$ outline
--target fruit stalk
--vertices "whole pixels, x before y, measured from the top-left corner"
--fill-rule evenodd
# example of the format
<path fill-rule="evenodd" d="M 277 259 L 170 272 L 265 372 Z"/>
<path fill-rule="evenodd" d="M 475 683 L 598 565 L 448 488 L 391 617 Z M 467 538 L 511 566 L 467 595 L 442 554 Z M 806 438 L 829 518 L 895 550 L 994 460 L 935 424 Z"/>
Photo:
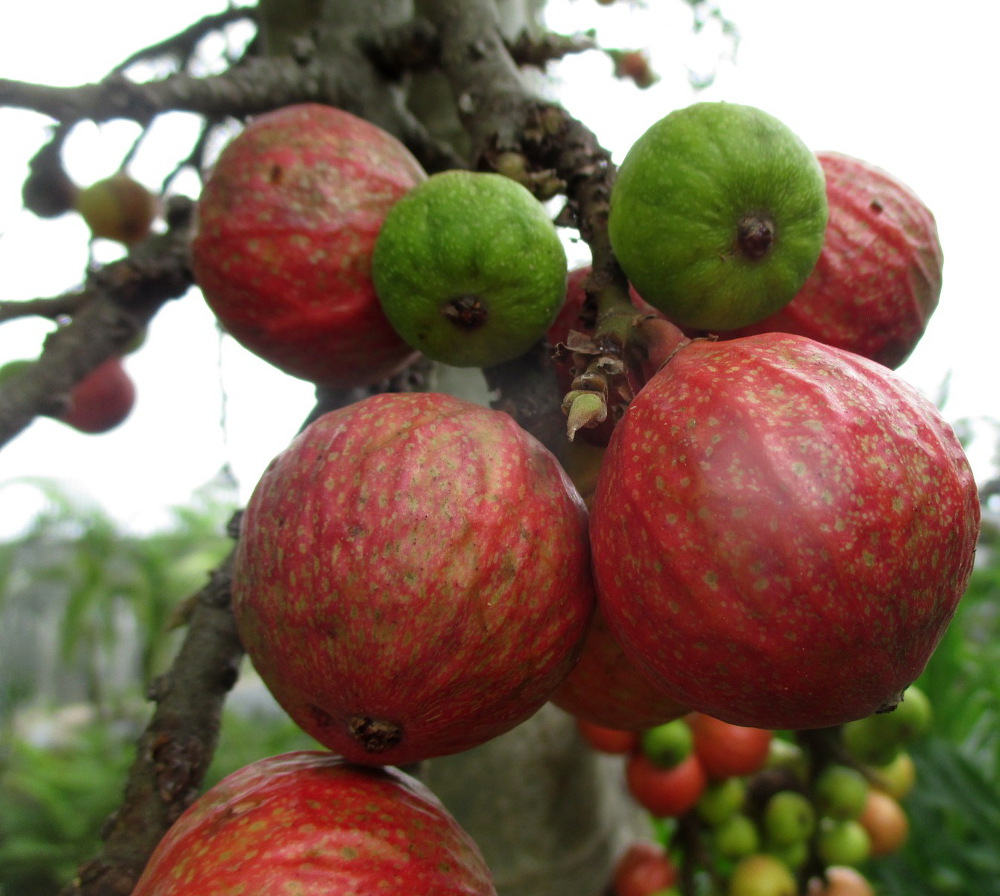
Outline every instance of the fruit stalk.
<path fill-rule="evenodd" d="M 235 681 L 243 653 L 229 604 L 231 556 L 219 566 L 203 589 L 188 602 L 192 607 L 185 637 L 170 671 L 153 682 L 149 692 L 157 705 L 150 722 L 140 739 L 121 805 L 106 832 L 100 852 L 82 866 L 73 882 L 63 889 L 61 896 L 130 896 L 150 854 L 177 817 L 195 799 L 214 752 L 218 736 L 218 719 L 225 698 Z"/>

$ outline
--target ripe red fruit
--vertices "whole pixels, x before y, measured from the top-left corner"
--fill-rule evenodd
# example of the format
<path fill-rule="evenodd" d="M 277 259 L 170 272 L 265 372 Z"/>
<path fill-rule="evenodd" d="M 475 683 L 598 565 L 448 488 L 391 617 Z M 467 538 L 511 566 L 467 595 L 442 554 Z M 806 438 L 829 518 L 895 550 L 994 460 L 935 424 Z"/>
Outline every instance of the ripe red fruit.
<path fill-rule="evenodd" d="M 941 289 L 943 257 L 933 214 L 908 186 L 874 165 L 842 154 L 825 152 L 817 154 L 826 178 L 829 213 L 823 248 L 815 268 L 791 303 L 767 318 L 726 336 L 741 336 L 774 331 L 796 333 L 854 352 L 895 369 L 912 353 L 937 305 Z"/>
<path fill-rule="evenodd" d="M 417 355 L 394 331 L 381 309 L 371 279 L 371 251 L 388 208 L 426 176 L 419 164 L 400 142 L 376 126 L 341 110 L 317 104 L 297 104 L 257 117 L 221 152 L 199 202 L 199 228 L 192 247 L 194 274 L 211 308 L 227 331 L 245 347 L 287 373 L 323 385 L 346 387 L 373 383 L 400 370 Z"/>
<path fill-rule="evenodd" d="M 134 382 L 124 367 L 120 357 L 114 356 L 104 361 L 74 386 L 70 393 L 67 407 L 56 417 L 59 421 L 87 434 L 99 434 L 112 430 L 123 422 L 130 414 L 135 404 L 136 392 Z"/>
<path fill-rule="evenodd" d="M 639 393 L 615 431 L 602 464 L 590 520 L 594 567 L 604 618 L 631 658 L 657 683 L 693 709 L 735 724 L 772 729 L 803 729 L 840 724 L 891 706 L 922 670 L 950 620 L 971 573 L 980 515 L 976 484 L 960 443 L 933 404 L 888 369 L 864 358 L 795 335 L 765 334 L 728 342 L 694 341 L 681 349 Z"/>
<path fill-rule="evenodd" d="M 614 754 L 628 754 L 639 747 L 639 732 L 611 728 L 595 724 L 584 719 L 577 718 L 575 722 L 580 735 L 591 748 L 603 753 Z"/>
<path fill-rule="evenodd" d="M 626 761 L 625 770 L 627 788 L 634 799 L 655 817 L 675 817 L 683 814 L 694 807 L 707 786 L 707 777 L 696 754 L 692 753 L 672 768 L 657 766 L 644 753 L 638 752 L 630 755 Z"/>
<path fill-rule="evenodd" d="M 687 712 L 687 708 L 678 703 L 671 695 L 652 683 L 627 656 L 608 628 L 601 613 L 597 611 L 593 616 L 577 664 L 551 696 L 551 702 L 581 719 L 611 728 L 638 731 L 678 718 Z"/>
<path fill-rule="evenodd" d="M 612 889 L 614 896 L 653 896 L 659 891 L 672 886 L 677 882 L 679 875 L 678 869 L 661 844 L 643 840 L 631 842 L 615 864 L 612 879 Z"/>
<path fill-rule="evenodd" d="M 773 732 L 767 729 L 734 725 L 701 713 L 691 713 L 686 719 L 692 730 L 695 750 L 710 779 L 719 780 L 730 777 L 750 775 L 762 768 L 768 758 Z"/>
<path fill-rule="evenodd" d="M 251 496 L 244 515 L 233 574 L 234 612 L 247 653 L 275 697 L 306 732 L 334 751 L 360 763 L 399 764 L 467 749 L 514 727 L 536 711 L 571 670 L 595 604 L 589 561 L 586 508 L 553 455 L 505 414 L 439 393 L 380 394 L 319 417 L 269 466 Z"/>
<path fill-rule="evenodd" d="M 262 759 L 231 774 L 197 800 L 171 827 L 154 852 L 134 890 L 132 896 L 208 896 L 225 893 L 295 893 L 301 896 L 352 896 L 361 892 L 418 893 L 439 896 L 496 896 L 490 873 L 477 846 L 423 784 L 398 770 L 355 767 L 335 756 L 320 752 L 298 752 Z"/>

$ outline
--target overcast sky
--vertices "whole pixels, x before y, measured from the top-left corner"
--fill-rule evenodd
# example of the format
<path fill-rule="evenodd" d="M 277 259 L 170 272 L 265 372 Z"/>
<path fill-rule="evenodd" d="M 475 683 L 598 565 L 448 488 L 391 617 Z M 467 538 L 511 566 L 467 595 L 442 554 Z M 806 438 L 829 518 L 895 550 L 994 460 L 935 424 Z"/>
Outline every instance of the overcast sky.
<path fill-rule="evenodd" d="M 606 45 L 650 47 L 662 80 L 647 92 L 609 79 L 610 62 L 594 53 L 566 61 L 556 71 L 559 95 L 574 114 L 587 122 L 619 161 L 633 141 L 660 116 L 700 98 L 753 104 L 781 118 L 813 148 L 846 152 L 879 165 L 907 182 L 936 213 L 945 255 L 944 292 L 927 334 L 900 374 L 935 399 L 950 378 L 947 418 L 1000 418 L 996 348 L 1000 308 L 992 265 L 996 254 L 994 215 L 1000 204 L 994 135 L 996 98 L 995 44 L 1000 31 L 1000 5 L 988 0 L 959 4 L 905 0 L 722 0 L 722 9 L 742 34 L 734 60 L 726 57 L 733 46 L 711 22 L 698 36 L 690 31 L 691 11 L 681 0 L 649 0 L 648 8 L 623 0 L 607 8 L 591 0 L 552 0 L 552 26 L 564 31 L 594 27 Z M 101 437 L 84 436 L 42 419 L 0 452 L 0 487 L 23 475 L 62 477 L 132 526 L 155 526 L 165 506 L 184 503 L 190 492 L 230 462 L 246 496 L 269 459 L 285 445 L 311 406 L 311 389 L 278 373 L 218 336 L 203 302 L 195 295 L 169 305 L 155 320 L 146 346 L 127 363 L 138 384 L 139 402 L 131 419 L 117 431 Z M 0 39 L 0 76 L 67 85 L 97 79 L 134 49 L 170 34 L 222 3 L 190 0 L 140 4 L 118 0 L 62 5 L 55 17 L 50 4 L 17 4 L 7 11 Z M 43 223 L 20 211 L 20 189 L 27 161 L 43 140 L 43 117 L 0 110 L 0 267 L 5 300 L 54 295 L 78 284 L 87 255 L 86 230 L 73 216 Z M 112 172 L 135 132 L 128 125 L 79 129 L 70 171 L 82 184 Z M 0 326 L 0 361 L 36 354 L 45 327 L 30 322 Z M 30 507 L 8 485 L 0 490 L 0 535 L 15 529 Z M 132 171 L 152 184 L 160 174 L 152 148 Z M 982 476 L 989 468 L 992 439 L 979 440 L 972 455 Z M 717 76 L 711 87 L 696 94 L 688 84 L 688 70 Z"/>

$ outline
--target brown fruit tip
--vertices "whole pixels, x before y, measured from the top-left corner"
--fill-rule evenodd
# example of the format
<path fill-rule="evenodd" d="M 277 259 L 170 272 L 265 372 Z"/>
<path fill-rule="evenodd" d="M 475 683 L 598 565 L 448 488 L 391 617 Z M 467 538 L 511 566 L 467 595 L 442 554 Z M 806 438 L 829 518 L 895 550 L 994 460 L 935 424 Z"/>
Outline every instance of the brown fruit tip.
<path fill-rule="evenodd" d="M 471 294 L 461 294 L 447 301 L 441 308 L 441 313 L 446 317 L 458 328 L 468 330 L 474 330 L 484 325 L 490 316 L 487 309 L 478 296 Z"/>
<path fill-rule="evenodd" d="M 904 691 L 900 691 L 886 699 L 875 711 L 876 714 L 882 714 L 894 711 L 904 699 Z"/>
<path fill-rule="evenodd" d="M 739 223 L 737 229 L 737 244 L 741 253 L 752 261 L 761 260 L 769 254 L 773 246 L 775 237 L 775 226 L 769 215 L 762 213 L 752 213 L 744 217 Z"/>
<path fill-rule="evenodd" d="M 351 737 L 358 741 L 368 753 L 380 753 L 402 741 L 403 731 L 399 725 L 391 721 L 382 719 L 376 719 L 366 716 L 355 715 L 348 721 L 348 727 Z"/>

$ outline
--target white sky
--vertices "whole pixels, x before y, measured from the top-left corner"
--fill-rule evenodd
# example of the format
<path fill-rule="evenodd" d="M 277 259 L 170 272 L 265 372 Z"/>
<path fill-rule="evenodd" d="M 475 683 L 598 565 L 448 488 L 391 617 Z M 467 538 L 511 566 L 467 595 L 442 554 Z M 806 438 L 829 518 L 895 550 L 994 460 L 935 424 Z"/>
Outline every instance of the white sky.
<path fill-rule="evenodd" d="M 996 43 L 1000 34 L 1000 5 L 990 0 L 959 3 L 900 0 L 722 0 L 723 10 L 742 32 L 735 62 L 716 58 L 728 46 L 710 25 L 698 38 L 690 33 L 690 10 L 679 0 L 648 0 L 648 9 L 624 0 L 609 8 L 589 0 L 552 0 L 552 26 L 563 32 L 595 27 L 606 45 L 651 47 L 662 81 L 646 92 L 609 80 L 610 62 L 591 53 L 560 65 L 561 97 L 573 113 L 588 123 L 618 161 L 643 130 L 671 109 L 704 98 L 755 104 L 785 121 L 813 148 L 843 151 L 880 165 L 907 182 L 936 213 L 945 255 L 944 291 L 927 334 L 900 374 L 933 398 L 950 375 L 947 418 L 1000 418 L 995 341 L 1000 326 L 993 214 L 1000 204 L 996 157 Z M 312 405 L 311 387 L 283 376 L 216 334 L 211 317 L 196 294 L 170 305 L 156 318 L 145 347 L 127 362 L 140 390 L 137 408 L 125 426 L 96 438 L 41 419 L 0 452 L 0 535 L 17 530 L 32 512 L 24 490 L 3 485 L 22 475 L 63 478 L 128 524 L 147 528 L 228 462 L 234 467 L 244 499 L 269 459 L 283 448 Z M 137 4 L 128 0 L 93 0 L 86 4 L 34 4 L 18 4 L 4 13 L 6 27 L 0 34 L 0 76 L 67 85 L 93 80 L 138 47 L 167 36 L 223 3 L 191 0 Z M 5 300 L 54 295 L 79 284 L 87 252 L 85 227 L 72 216 L 42 222 L 20 211 L 20 190 L 27 161 L 41 143 L 45 119 L 29 113 L 0 111 L 0 294 Z M 82 184 L 112 172 L 134 132 L 125 125 L 86 129 L 75 142 L 71 172 Z M 30 322 L 0 326 L 0 361 L 35 355 L 46 328 Z M 687 68 L 706 72 L 718 66 L 715 84 L 696 96 L 687 85 Z M 986 471 L 993 452 L 989 429 L 971 452 L 978 469 Z M 154 184 L 161 171 L 151 163 L 131 169 Z"/>

